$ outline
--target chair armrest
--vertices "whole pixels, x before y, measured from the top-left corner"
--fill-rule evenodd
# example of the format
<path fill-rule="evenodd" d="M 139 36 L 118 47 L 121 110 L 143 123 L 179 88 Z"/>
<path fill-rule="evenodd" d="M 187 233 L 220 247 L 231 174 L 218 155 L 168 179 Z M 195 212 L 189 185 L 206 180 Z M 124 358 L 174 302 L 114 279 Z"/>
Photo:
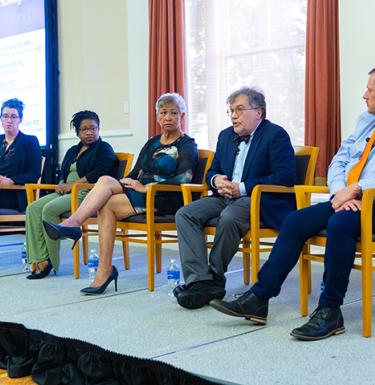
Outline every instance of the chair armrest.
<path fill-rule="evenodd" d="M 37 192 L 41 190 L 55 190 L 55 189 L 57 185 L 55 184 L 25 184 L 27 199 L 28 205 L 37 199 Z"/>
<path fill-rule="evenodd" d="M 79 203 L 79 198 L 78 200 L 79 195 L 79 191 L 86 189 L 91 189 L 96 185 L 92 183 L 87 183 L 79 182 L 77 183 L 73 183 L 71 191 L 71 212 L 73 213 L 78 209 Z"/>
<path fill-rule="evenodd" d="M 148 224 L 150 224 L 154 223 L 155 213 L 155 198 L 156 192 L 160 191 L 167 192 L 182 192 L 181 185 L 176 185 L 160 184 L 154 183 L 156 184 L 151 184 L 147 186 L 146 199 L 146 220 Z"/>
<path fill-rule="evenodd" d="M 300 185 L 296 185 L 295 188 L 297 207 L 297 209 L 301 209 L 307 207 L 311 204 L 311 194 L 315 193 L 320 194 L 324 194 L 329 193 L 329 188 L 326 186 L 301 185 Z"/>
<path fill-rule="evenodd" d="M 192 202 L 192 194 L 193 192 L 197 192 L 201 193 L 201 196 L 206 195 L 207 195 L 209 190 L 206 184 L 182 184 L 181 187 L 183 196 L 184 204 L 185 205 L 186 205 Z"/>
<path fill-rule="evenodd" d="M 289 187 L 278 185 L 256 185 L 253 189 L 251 194 L 250 203 L 250 229 L 258 229 L 260 226 L 260 206 L 261 194 L 265 192 L 268 193 L 294 193 L 294 187 Z"/>
<path fill-rule="evenodd" d="M 361 237 L 362 247 L 366 247 L 372 243 L 373 231 L 373 225 L 372 227 L 373 219 L 373 207 L 375 195 L 375 188 L 366 189 L 363 193 L 362 197 L 361 218 Z M 362 250 L 363 254 L 371 256 L 370 250 L 367 250 L 367 253 Z"/>

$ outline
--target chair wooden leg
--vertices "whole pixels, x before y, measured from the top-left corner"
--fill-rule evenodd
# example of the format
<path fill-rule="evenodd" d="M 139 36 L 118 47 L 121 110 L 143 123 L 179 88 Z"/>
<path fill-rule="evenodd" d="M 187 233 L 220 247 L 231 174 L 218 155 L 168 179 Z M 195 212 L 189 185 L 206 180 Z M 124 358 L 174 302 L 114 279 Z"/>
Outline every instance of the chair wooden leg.
<path fill-rule="evenodd" d="M 162 237 L 160 231 L 156 232 L 155 233 L 155 239 L 156 241 L 155 246 L 156 264 L 156 269 L 157 273 L 160 273 L 162 270 L 162 258 L 161 260 L 162 252 L 161 244 L 160 242 Z"/>
<path fill-rule="evenodd" d="M 79 279 L 80 275 L 80 243 L 81 242 L 77 241 L 73 249 L 73 261 L 74 277 L 75 279 Z"/>
<path fill-rule="evenodd" d="M 154 291 L 154 284 L 155 264 L 154 258 L 155 252 L 155 243 L 154 234 L 150 235 L 150 232 L 147 237 L 147 246 L 148 266 L 148 290 L 150 291 Z"/>
<path fill-rule="evenodd" d="M 299 261 L 300 283 L 300 312 L 302 316 L 307 316 L 308 314 L 308 296 L 309 274 L 308 267 L 310 261 L 303 259 L 301 254 Z"/>
<path fill-rule="evenodd" d="M 122 238 L 122 246 L 123 252 L 124 264 L 125 270 L 129 270 L 130 268 L 129 248 L 129 245 L 127 239 L 126 241 L 126 237 L 128 233 L 126 229 L 123 229 L 122 232 L 122 236 L 123 234 L 124 238 Z"/>
<path fill-rule="evenodd" d="M 249 285 L 250 281 L 250 244 L 251 244 L 249 240 L 244 238 L 243 241 L 243 248 L 246 250 L 242 252 L 243 262 L 243 276 L 244 284 Z"/>
<path fill-rule="evenodd" d="M 84 265 L 87 265 L 88 261 L 88 254 L 89 256 L 88 247 L 88 226 L 82 226 L 82 243 L 83 255 L 83 259 Z"/>
<path fill-rule="evenodd" d="M 363 333 L 363 337 L 371 337 L 372 333 L 372 259 L 371 250 L 362 250 L 362 311 Z"/>
<path fill-rule="evenodd" d="M 251 273 L 252 277 L 252 286 L 256 283 L 258 279 L 257 275 L 259 271 L 260 267 L 260 244 L 259 237 L 257 236 L 251 238 L 251 263 L 252 269 Z"/>
<path fill-rule="evenodd" d="M 312 286 L 311 271 L 311 261 L 309 260 L 305 262 L 307 262 L 307 280 L 308 294 L 311 294 L 312 290 Z"/>

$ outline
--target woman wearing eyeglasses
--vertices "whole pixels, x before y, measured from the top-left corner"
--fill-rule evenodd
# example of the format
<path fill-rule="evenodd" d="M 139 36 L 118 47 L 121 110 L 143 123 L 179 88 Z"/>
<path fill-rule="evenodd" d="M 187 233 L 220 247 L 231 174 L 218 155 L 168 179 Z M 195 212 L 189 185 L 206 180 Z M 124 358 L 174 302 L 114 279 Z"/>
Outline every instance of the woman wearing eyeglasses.
<path fill-rule="evenodd" d="M 1 123 L 4 130 L 4 134 L 0 136 L 0 208 L 14 209 L 23 212 L 26 207 L 26 196 L 24 191 L 20 190 L 7 190 L 6 188 L 14 184 L 21 185 L 28 183 L 35 183 L 40 176 L 41 168 L 41 151 L 37 137 L 25 134 L 20 131 L 19 126 L 22 122 L 24 105 L 22 101 L 14 98 L 4 102 L 1 107 Z"/>
<path fill-rule="evenodd" d="M 39 199 L 28 206 L 26 213 L 26 242 L 28 261 L 35 264 L 36 268 L 27 278 L 32 280 L 46 278 L 53 268 L 57 272 L 59 265 L 59 254 L 60 246 L 59 241 L 52 240 L 47 236 L 41 221 L 51 221 L 55 223 L 60 221 L 60 215 L 71 209 L 71 191 L 73 184 L 77 182 L 87 183 L 95 183 L 102 175 L 115 175 L 117 167 L 117 158 L 111 146 L 99 137 L 100 120 L 97 114 L 91 111 L 80 111 L 73 115 L 70 126 L 75 129 L 80 142 L 69 149 L 62 162 L 61 173 L 62 179 L 56 188 L 55 192 Z M 88 191 L 82 189 L 79 194 L 79 203 L 82 202 Z"/>
<path fill-rule="evenodd" d="M 82 294 L 93 295 L 103 293 L 111 281 L 115 280 L 115 291 L 117 287 L 117 281 L 118 273 L 116 267 L 112 265 L 112 256 L 114 244 L 116 220 L 120 220 L 140 213 L 144 213 L 146 209 L 146 193 L 148 184 L 156 183 L 177 185 L 190 182 L 198 160 L 197 146 L 193 139 L 181 131 L 181 122 L 184 116 L 186 108 L 184 99 L 176 93 L 168 93 L 161 96 L 156 103 L 156 109 L 157 119 L 161 129 L 161 134 L 150 138 L 143 147 L 133 169 L 127 177 L 119 181 L 109 177 L 102 177 L 88 195 L 84 202 L 73 215 L 58 226 L 58 221 L 52 221 L 44 223 L 47 232 L 51 238 L 56 239 L 70 238 L 76 240 L 82 236 L 80 227 L 85 220 L 98 212 L 99 234 L 99 267 L 94 281 L 92 285 L 81 290 Z M 161 193 L 156 196 L 155 205 L 158 214 L 174 214 L 182 204 L 182 198 L 180 193 Z"/>

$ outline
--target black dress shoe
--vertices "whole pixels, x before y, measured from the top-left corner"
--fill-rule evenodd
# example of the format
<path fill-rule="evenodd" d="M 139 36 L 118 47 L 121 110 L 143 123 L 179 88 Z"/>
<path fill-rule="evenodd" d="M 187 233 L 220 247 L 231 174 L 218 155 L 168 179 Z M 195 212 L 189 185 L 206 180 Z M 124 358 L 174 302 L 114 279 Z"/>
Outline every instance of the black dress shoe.
<path fill-rule="evenodd" d="M 342 313 L 339 307 L 335 308 L 323 307 L 319 307 L 311 314 L 310 319 L 307 323 L 296 329 L 292 330 L 291 335 L 296 338 L 302 340 L 318 340 L 326 338 L 332 335 L 343 334 L 345 330 Z"/>
<path fill-rule="evenodd" d="M 79 227 L 69 227 L 63 226 L 46 221 L 43 220 L 43 225 L 48 236 L 53 240 L 71 239 L 74 240 L 73 246 L 72 249 L 73 249 L 77 241 L 81 238 L 82 234 L 81 228 Z"/>
<path fill-rule="evenodd" d="M 118 272 L 115 266 L 112 266 L 112 270 L 110 275 L 104 283 L 100 286 L 96 288 L 90 286 L 82 289 L 79 291 L 83 294 L 88 295 L 98 295 L 103 294 L 107 287 L 110 283 L 113 279 L 114 280 L 115 286 L 115 292 L 117 292 L 117 286 Z"/>
<path fill-rule="evenodd" d="M 177 299 L 178 294 L 179 294 L 187 289 L 187 285 L 183 284 L 181 285 L 177 285 L 173 290 L 173 294 Z"/>
<path fill-rule="evenodd" d="M 245 319 L 250 320 L 256 323 L 261 324 L 266 324 L 267 320 L 268 310 L 268 300 L 261 299 L 254 294 L 250 291 L 248 291 L 235 300 L 230 302 L 215 300 L 210 301 L 210 306 L 219 311 L 225 314 L 238 317 L 245 317 Z"/>
<path fill-rule="evenodd" d="M 44 270 L 40 271 L 34 271 L 29 275 L 26 278 L 31 280 L 40 279 L 47 277 L 53 268 L 53 266 L 50 260 L 51 259 L 47 259 L 48 263 Z M 56 272 L 54 269 L 54 273 L 56 276 Z"/>
<path fill-rule="evenodd" d="M 212 299 L 222 299 L 225 295 L 225 289 L 221 287 L 216 286 L 213 281 L 206 280 L 208 281 L 200 281 L 189 284 L 187 288 L 176 295 L 177 301 L 179 305 L 185 308 L 192 309 L 197 309 L 209 304 Z"/>

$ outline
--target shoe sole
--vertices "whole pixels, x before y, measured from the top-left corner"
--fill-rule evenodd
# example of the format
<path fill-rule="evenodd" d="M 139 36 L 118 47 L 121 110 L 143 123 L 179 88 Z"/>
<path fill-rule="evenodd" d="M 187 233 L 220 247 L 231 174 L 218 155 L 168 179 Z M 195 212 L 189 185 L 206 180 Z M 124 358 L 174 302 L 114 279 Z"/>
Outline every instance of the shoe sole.
<path fill-rule="evenodd" d="M 210 303 L 210 306 L 219 311 L 227 315 L 244 318 L 249 321 L 255 322 L 256 324 L 260 324 L 265 325 L 267 322 L 267 318 L 263 317 L 256 316 L 248 314 L 244 314 L 238 313 L 225 307 L 220 304 L 213 302 L 214 303 Z"/>
<path fill-rule="evenodd" d="M 333 335 L 339 335 L 344 333 L 345 331 L 345 327 L 343 327 L 335 329 L 323 336 L 316 337 L 306 336 L 295 334 L 292 332 L 291 331 L 290 335 L 300 340 L 308 341 L 312 341 L 324 339 L 329 337 Z"/>

